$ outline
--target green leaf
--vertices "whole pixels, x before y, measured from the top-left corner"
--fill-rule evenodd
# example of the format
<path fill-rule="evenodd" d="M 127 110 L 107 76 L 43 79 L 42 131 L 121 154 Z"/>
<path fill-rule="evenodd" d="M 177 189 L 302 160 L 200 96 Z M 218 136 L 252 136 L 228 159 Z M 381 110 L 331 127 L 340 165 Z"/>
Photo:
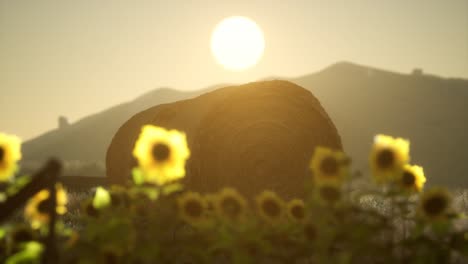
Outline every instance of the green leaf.
<path fill-rule="evenodd" d="M 135 184 L 136 185 L 140 185 L 144 183 L 145 181 L 144 173 L 142 171 L 139 167 L 136 167 L 132 169 L 132 177 Z"/>
<path fill-rule="evenodd" d="M 175 183 L 173 183 L 163 186 L 162 191 L 164 195 L 168 195 L 174 193 L 174 192 L 178 192 L 182 190 L 183 190 L 183 185 L 181 183 L 177 182 Z"/>
<path fill-rule="evenodd" d="M 111 200 L 111 199 L 110 195 L 108 191 L 102 187 L 98 187 L 96 190 L 96 192 L 94 198 L 92 202 L 94 207 L 97 209 L 98 209 L 106 207 L 110 204 Z"/>
<path fill-rule="evenodd" d="M 22 175 L 24 176 L 17 177 L 11 185 L 7 187 L 6 194 L 9 196 L 11 196 L 17 193 L 17 192 L 31 181 L 31 177 L 28 175 Z"/>
<path fill-rule="evenodd" d="M 155 200 L 159 197 L 159 193 L 158 189 L 154 188 L 144 188 L 142 191 L 147 195 L 149 199 L 154 200 Z"/>
<path fill-rule="evenodd" d="M 432 223 L 431 227 L 435 234 L 442 236 L 447 234 L 452 230 L 452 226 L 451 221 L 447 221 L 441 220 L 442 221 L 437 221 L 433 223 Z"/>
<path fill-rule="evenodd" d="M 12 264 L 33 263 L 40 263 L 40 259 L 42 252 L 44 248 L 42 244 L 38 242 L 34 241 L 31 241 L 24 244 L 23 249 L 17 253 L 8 258 L 5 263 L 8 264 Z"/>
<path fill-rule="evenodd" d="M 23 176 L 16 178 L 15 182 L 15 186 L 16 185 L 20 187 L 22 187 L 26 185 L 31 181 L 31 177 L 28 175 L 23 175 Z"/>

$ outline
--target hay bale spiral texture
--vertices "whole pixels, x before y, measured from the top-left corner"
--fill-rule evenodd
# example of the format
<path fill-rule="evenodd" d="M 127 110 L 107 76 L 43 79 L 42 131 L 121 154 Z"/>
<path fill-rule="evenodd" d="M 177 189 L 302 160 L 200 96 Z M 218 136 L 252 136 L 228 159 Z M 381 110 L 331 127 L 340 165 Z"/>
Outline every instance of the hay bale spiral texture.
<path fill-rule="evenodd" d="M 264 189 L 270 189 L 276 191 L 285 197 L 302 196 L 305 178 L 311 176 L 307 166 L 315 147 L 319 145 L 342 150 L 341 140 L 334 125 L 316 98 L 307 90 L 290 82 L 277 80 L 251 83 L 245 85 L 225 87 L 192 99 L 153 107 L 134 116 L 121 127 L 114 137 L 107 153 L 107 175 L 112 183 L 123 184 L 130 178 L 131 169 L 136 163 L 131 154 L 135 142 L 143 125 L 150 124 L 181 130 L 187 134 L 188 144 L 191 151 L 191 157 L 187 164 L 187 175 L 184 182 L 188 188 L 203 192 L 214 191 L 225 186 L 230 186 L 238 189 L 247 196 L 251 196 Z"/>

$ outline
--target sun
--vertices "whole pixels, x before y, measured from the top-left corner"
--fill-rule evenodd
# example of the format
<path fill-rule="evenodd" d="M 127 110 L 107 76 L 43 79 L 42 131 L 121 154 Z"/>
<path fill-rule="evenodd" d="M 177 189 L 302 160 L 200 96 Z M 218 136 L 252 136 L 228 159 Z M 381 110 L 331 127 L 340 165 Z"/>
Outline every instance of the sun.
<path fill-rule="evenodd" d="M 234 16 L 223 19 L 215 28 L 211 37 L 211 50 L 217 62 L 227 69 L 234 71 L 239 71 L 247 69 L 257 64 L 264 52 L 265 44 L 263 34 L 259 26 L 252 20 L 246 17 L 238 16 Z"/>

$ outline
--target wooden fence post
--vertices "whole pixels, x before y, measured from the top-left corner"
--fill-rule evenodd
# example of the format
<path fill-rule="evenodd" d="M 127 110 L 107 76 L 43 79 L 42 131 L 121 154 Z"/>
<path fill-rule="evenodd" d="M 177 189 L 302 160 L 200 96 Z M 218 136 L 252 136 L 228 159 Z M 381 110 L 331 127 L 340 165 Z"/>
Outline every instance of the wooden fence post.
<path fill-rule="evenodd" d="M 31 181 L 16 193 L 0 204 L 0 222 L 4 221 L 18 208 L 22 206 L 32 197 L 38 192 L 44 189 L 49 189 L 51 201 L 49 205 L 48 212 L 50 213 L 49 232 L 45 242 L 46 246 L 45 254 L 43 254 L 42 263 L 47 264 L 56 264 L 58 260 L 58 256 L 55 241 L 56 206 L 56 190 L 55 188 L 58 177 L 61 171 L 61 164 L 58 160 L 52 159 L 47 162 L 47 163 L 40 171 L 33 175 Z"/>
<path fill-rule="evenodd" d="M 58 173 L 52 173 L 51 176 L 50 182 L 48 187 L 50 195 L 50 199 L 48 211 L 49 213 L 49 228 L 47 237 L 45 243 L 46 249 L 43 255 L 43 264 L 54 264 L 58 263 L 58 254 L 56 245 L 55 240 L 56 242 L 55 231 L 57 214 L 56 210 L 57 202 L 57 192 L 56 185 L 58 177 Z"/>

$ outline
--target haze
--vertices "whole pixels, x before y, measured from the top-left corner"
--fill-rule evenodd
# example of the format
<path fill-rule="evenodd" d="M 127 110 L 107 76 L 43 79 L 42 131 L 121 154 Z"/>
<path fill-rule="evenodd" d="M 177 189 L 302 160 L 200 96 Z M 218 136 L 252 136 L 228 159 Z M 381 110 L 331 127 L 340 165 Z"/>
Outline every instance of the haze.
<path fill-rule="evenodd" d="M 182 90 L 192 90 L 219 83 L 243 83 L 274 76 L 291 77 L 318 71 L 337 61 L 349 61 L 400 72 L 409 72 L 414 68 L 423 68 L 425 72 L 447 77 L 468 78 L 468 0 L 371 1 L 168 1 L 54 1 L 41 1 L 3 0 L 0 4 L 0 130 L 18 135 L 24 139 L 29 139 L 55 127 L 59 115 L 67 116 L 72 123 L 82 117 L 136 97 L 157 87 L 171 87 Z M 253 68 L 243 72 L 229 72 L 217 64 L 210 53 L 209 40 L 213 29 L 220 20 L 231 15 L 247 16 L 256 22 L 264 32 L 266 47 L 262 60 Z"/>

